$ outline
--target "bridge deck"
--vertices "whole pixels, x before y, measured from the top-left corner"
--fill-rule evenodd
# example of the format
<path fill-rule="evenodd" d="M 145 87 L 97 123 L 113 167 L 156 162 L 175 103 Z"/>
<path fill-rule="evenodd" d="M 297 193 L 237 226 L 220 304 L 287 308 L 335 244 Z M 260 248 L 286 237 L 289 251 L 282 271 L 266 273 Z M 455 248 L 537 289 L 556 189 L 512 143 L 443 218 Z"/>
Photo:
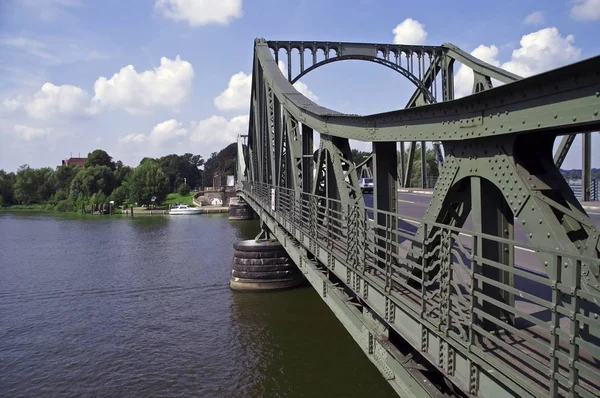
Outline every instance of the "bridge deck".
<path fill-rule="evenodd" d="M 598 366 L 599 351 L 597 339 L 589 334 L 589 324 L 598 326 L 596 296 L 579 289 L 571 300 L 571 291 L 560 283 L 560 275 L 555 275 L 556 285 L 545 274 L 543 266 L 533 252 L 541 249 L 530 247 L 525 241 L 512 241 L 508 248 L 512 254 L 517 246 L 526 250 L 520 262 L 511 267 L 488 260 L 472 249 L 493 237 L 439 225 L 426 225 L 439 231 L 423 243 L 415 226 L 418 220 L 397 214 L 378 214 L 386 220 L 379 226 L 373 220 L 377 214 L 373 209 L 336 207 L 334 202 L 308 195 L 302 200 L 293 198 L 293 192 L 278 188 L 273 212 L 270 187 L 255 184 L 244 191 L 273 214 L 282 226 L 294 235 L 308 237 L 338 260 L 352 266 L 363 279 L 387 291 L 390 298 L 402 304 L 403 311 L 420 317 L 420 321 L 445 334 L 455 347 L 476 353 L 492 366 L 522 384 L 536 396 L 547 396 L 556 382 L 555 391 L 562 396 L 574 390 L 579 396 L 600 397 L 600 372 Z M 509 275 L 509 279 L 497 279 L 501 272 Z M 426 267 L 417 259 L 423 256 L 423 246 Z"/>

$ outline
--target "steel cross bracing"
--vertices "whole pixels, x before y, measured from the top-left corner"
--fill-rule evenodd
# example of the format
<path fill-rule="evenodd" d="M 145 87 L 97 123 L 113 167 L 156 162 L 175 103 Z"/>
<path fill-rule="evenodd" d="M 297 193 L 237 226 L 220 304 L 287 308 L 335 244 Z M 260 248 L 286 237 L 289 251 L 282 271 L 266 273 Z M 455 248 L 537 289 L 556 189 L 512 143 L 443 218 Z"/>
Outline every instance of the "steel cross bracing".
<path fill-rule="evenodd" d="M 255 40 L 250 122 L 246 145 L 239 144 L 239 193 L 251 204 L 393 387 L 400 393 L 427 396 L 441 392 L 479 396 L 598 396 L 600 392 L 600 310 L 600 234 L 557 169 L 552 150 L 555 138 L 600 130 L 600 56 L 525 79 L 480 61 L 452 45 L 420 46 L 323 42 L 284 42 Z M 393 68 L 417 87 L 405 109 L 367 116 L 347 115 L 319 106 L 295 90 L 291 83 L 320 66 L 348 59 L 365 60 Z M 445 156 L 429 206 L 423 220 L 404 216 L 398 208 L 397 188 L 407 183 L 416 143 L 441 142 Z M 473 95 L 454 100 L 453 71 L 455 60 L 474 70 Z M 358 165 L 353 162 L 348 139 L 373 142 L 372 156 Z M 373 205 L 367 207 L 357 180 L 369 163 L 374 179 Z M 409 142 L 408 163 L 398 162 L 398 142 L 402 147 Z M 281 49 L 287 56 L 287 77 L 277 66 Z M 515 219 L 526 234 L 526 240 L 515 241 Z M 527 262 L 516 262 L 515 249 L 528 252 Z M 319 150 L 313 151 L 315 133 L 320 135 Z M 452 383 L 433 380 L 431 371 Z M 506 84 L 492 89 L 492 78 Z M 305 65 L 305 51 L 313 63 Z"/>

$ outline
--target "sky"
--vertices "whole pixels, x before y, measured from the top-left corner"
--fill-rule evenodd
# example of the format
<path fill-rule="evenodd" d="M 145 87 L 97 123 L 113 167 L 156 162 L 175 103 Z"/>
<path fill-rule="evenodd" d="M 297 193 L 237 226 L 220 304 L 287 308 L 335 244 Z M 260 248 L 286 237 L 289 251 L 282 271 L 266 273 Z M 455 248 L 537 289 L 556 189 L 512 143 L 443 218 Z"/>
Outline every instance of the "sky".
<path fill-rule="evenodd" d="M 237 135 L 247 133 L 254 39 L 342 41 L 439 45 L 449 42 L 490 63 L 525 77 L 600 54 L 600 0 L 548 0 L 456 1 L 401 2 L 397 0 L 299 0 L 292 2 L 259 0 L 0 0 L 0 169 L 14 171 L 21 165 L 54 167 L 71 156 L 85 156 L 98 147 L 105 150 L 115 159 L 134 166 L 144 157 L 189 152 L 207 157 L 236 140 Z M 296 84 L 296 89 L 319 104 L 341 112 L 367 114 L 403 108 L 414 89 L 404 77 L 379 65 L 356 61 L 334 63 L 309 73 Z M 473 72 L 457 64 L 455 82 L 458 96 L 470 94 Z M 581 146 L 577 139 L 562 168 L 581 168 Z M 600 167 L 600 133 L 593 133 L 593 167 Z M 352 142 L 359 150 L 369 149 L 369 144 Z"/>

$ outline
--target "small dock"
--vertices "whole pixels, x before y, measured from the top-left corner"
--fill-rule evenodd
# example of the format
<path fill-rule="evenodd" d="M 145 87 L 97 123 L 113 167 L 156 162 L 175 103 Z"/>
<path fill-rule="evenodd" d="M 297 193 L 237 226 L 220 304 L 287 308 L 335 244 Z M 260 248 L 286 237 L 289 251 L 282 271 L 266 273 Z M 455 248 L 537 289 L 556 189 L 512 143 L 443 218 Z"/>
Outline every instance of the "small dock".
<path fill-rule="evenodd" d="M 169 210 L 164 208 L 156 209 L 147 209 L 139 207 L 135 207 L 133 210 L 133 216 L 139 216 L 162 215 L 169 215 Z M 203 206 L 199 208 L 202 210 L 200 214 L 228 213 L 228 206 Z M 122 214 L 125 215 L 131 216 L 131 209 L 123 210 Z"/>

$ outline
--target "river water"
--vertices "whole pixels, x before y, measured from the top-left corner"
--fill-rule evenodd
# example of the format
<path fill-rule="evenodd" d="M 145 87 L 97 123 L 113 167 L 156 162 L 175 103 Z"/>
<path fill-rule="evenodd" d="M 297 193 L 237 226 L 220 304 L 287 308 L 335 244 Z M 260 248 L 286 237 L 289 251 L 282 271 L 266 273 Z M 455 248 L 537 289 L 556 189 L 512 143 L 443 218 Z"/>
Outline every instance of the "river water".
<path fill-rule="evenodd" d="M 258 232 L 258 221 L 230 222 L 226 215 L 111 217 L 84 217 L 0 212 L 0 396 L 5 397 L 131 397 L 395 397 L 394 392 L 311 287 L 266 293 L 232 293 L 228 285 L 234 241 L 255 237 Z"/>

